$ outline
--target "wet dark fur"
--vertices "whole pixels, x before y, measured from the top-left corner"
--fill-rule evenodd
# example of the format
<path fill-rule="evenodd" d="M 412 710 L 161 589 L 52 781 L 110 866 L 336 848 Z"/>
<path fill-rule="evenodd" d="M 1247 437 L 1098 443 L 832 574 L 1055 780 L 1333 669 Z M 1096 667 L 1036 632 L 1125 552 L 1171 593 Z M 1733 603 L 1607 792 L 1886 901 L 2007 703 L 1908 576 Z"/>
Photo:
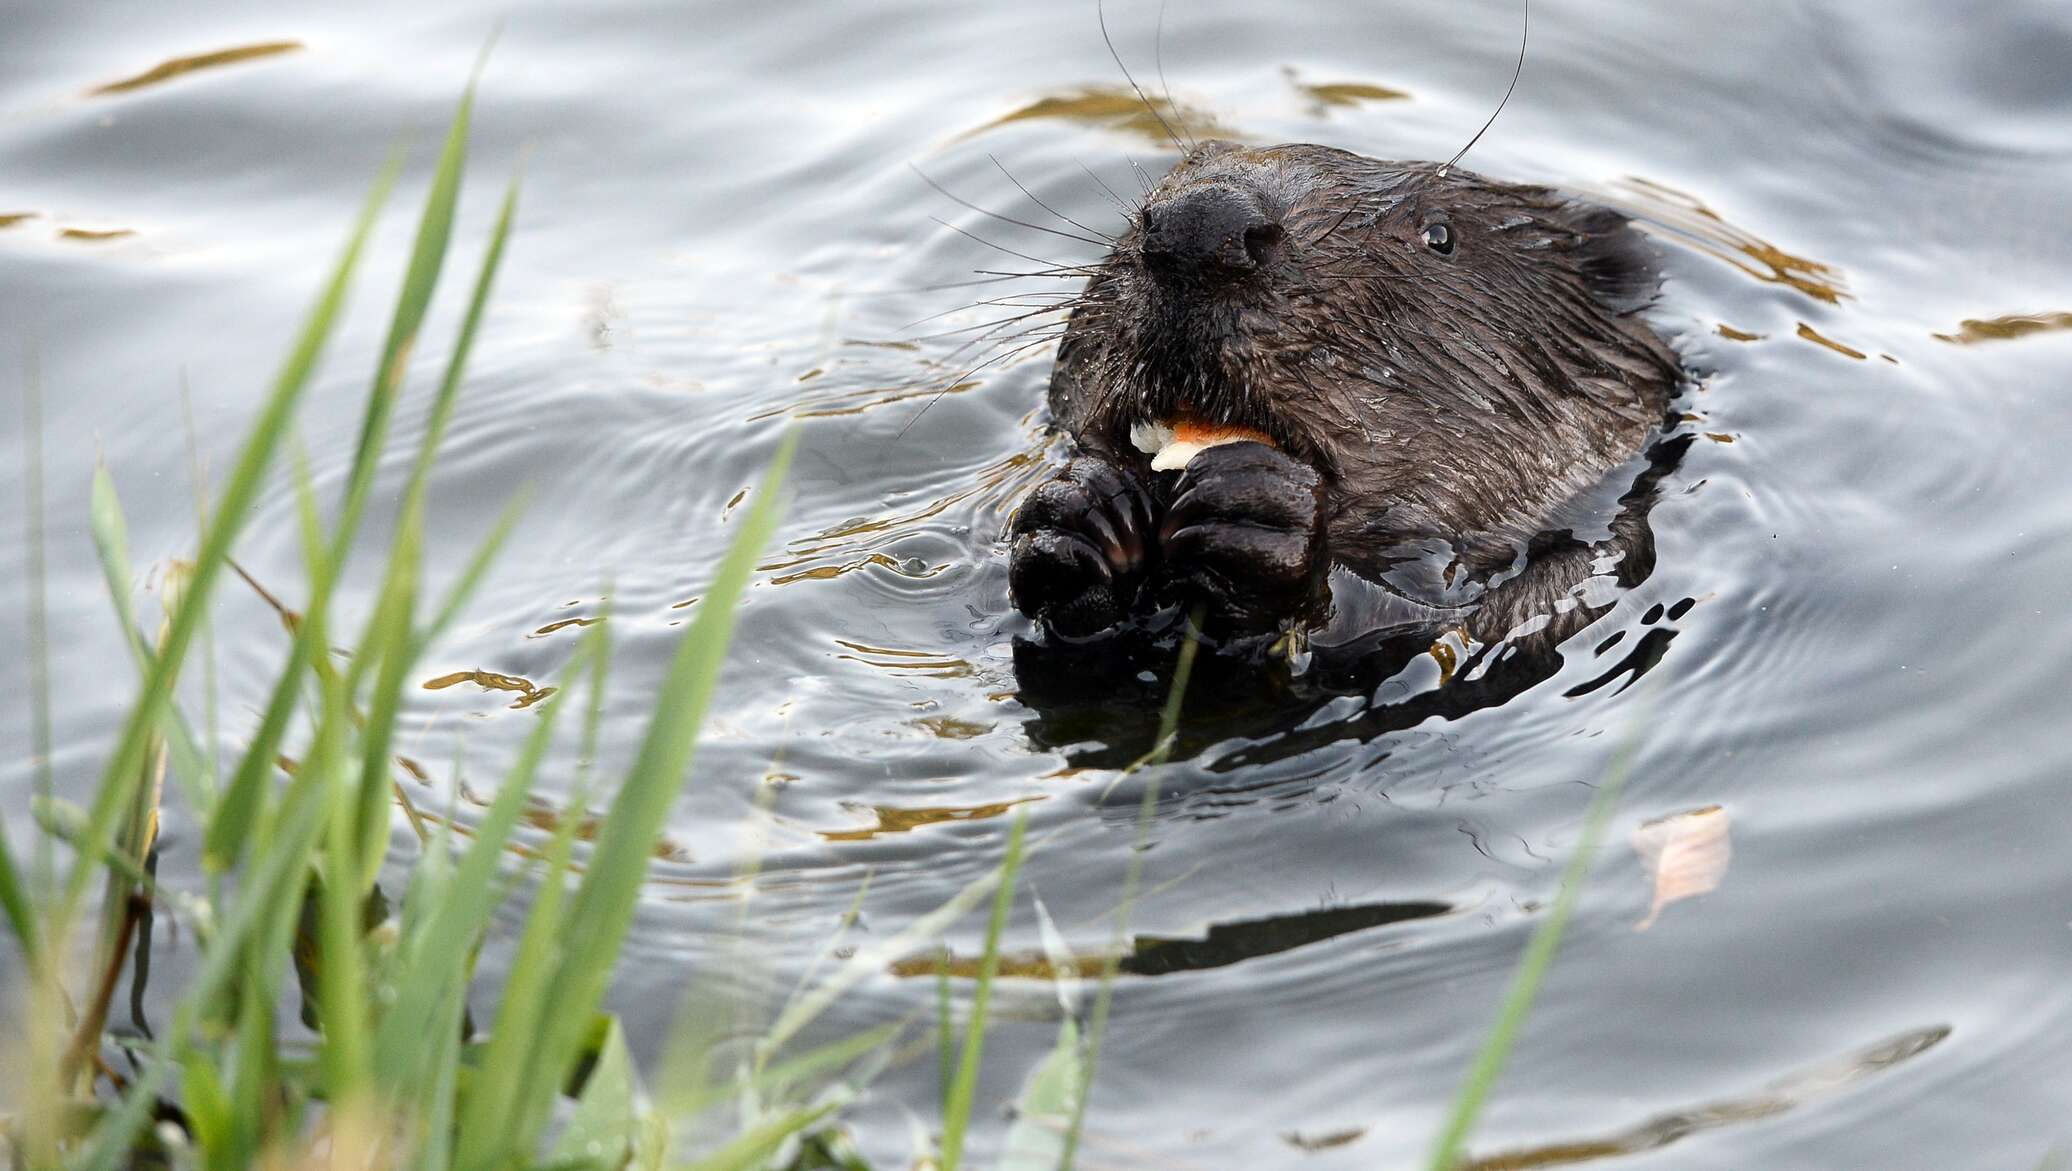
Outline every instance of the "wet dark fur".
<path fill-rule="evenodd" d="M 1563 509 L 1638 452 L 1663 421 L 1681 374 L 1676 357 L 1639 315 L 1658 286 L 1650 248 L 1622 217 L 1537 186 L 1514 185 L 1426 163 L 1385 162 L 1311 144 L 1253 148 L 1211 141 L 1190 152 L 1152 191 L 1074 305 L 1049 387 L 1052 415 L 1079 448 L 1074 465 L 1034 493 L 1016 521 L 1012 572 L 1016 603 L 1064 634 L 1085 634 L 1158 604 L 1204 604 L 1253 628 L 1328 618 L 1327 567 L 1338 564 L 1420 603 L 1459 609 L 1477 635 L 1492 640 L 1562 602 L 1605 559 L 1640 553 L 1616 521 L 1602 543 L 1572 537 Z M 1154 473 L 1129 438 L 1132 426 L 1179 412 L 1268 432 L 1279 452 L 1254 443 L 1209 450 L 1181 473 Z M 1437 567 L 1389 577 L 1394 568 L 1422 560 Z"/>

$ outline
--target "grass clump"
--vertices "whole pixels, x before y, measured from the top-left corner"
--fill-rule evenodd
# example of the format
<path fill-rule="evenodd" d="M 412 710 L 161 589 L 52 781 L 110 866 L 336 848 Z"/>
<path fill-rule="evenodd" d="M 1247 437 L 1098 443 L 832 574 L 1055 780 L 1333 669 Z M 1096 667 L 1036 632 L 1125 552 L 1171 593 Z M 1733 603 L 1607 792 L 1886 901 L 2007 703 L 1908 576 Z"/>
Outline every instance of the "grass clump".
<path fill-rule="evenodd" d="M 255 1166 L 495 1171 L 528 1167 L 859 1167 L 832 1123 L 863 1082 L 895 1054 L 904 1022 L 800 1054 L 789 1043 L 846 990 L 884 967 L 871 948 L 787 1001 L 737 1078 L 719 1088 L 643 1087 L 604 997 L 664 822 L 688 771 L 729 643 L 735 605 L 774 530 L 793 437 L 785 438 L 673 657 L 635 760 L 616 786 L 584 866 L 572 865 L 577 818 L 565 818 L 524 875 L 512 872 L 512 838 L 566 705 L 588 698 L 584 758 L 594 755 L 608 661 L 604 623 L 588 632 L 480 821 L 463 837 L 445 820 L 429 827 L 393 908 L 381 887 L 396 796 L 392 744 L 413 668 L 454 617 L 512 526 L 507 514 L 443 598 L 424 597 L 423 546 L 428 484 L 512 229 L 520 183 L 506 189 L 404 487 L 370 615 L 356 632 L 343 629 L 333 595 L 362 529 L 393 415 L 452 242 L 472 109 L 472 85 L 443 144 L 369 391 L 343 495 L 327 522 L 291 438 L 297 409 L 331 337 L 400 160 L 382 170 L 201 528 L 196 554 L 168 574 L 164 619 L 149 639 L 130 600 L 131 569 L 120 500 L 105 469 L 93 481 L 93 531 L 140 686 L 91 795 L 79 806 L 40 790 L 38 859 L 16 859 L 0 824 L 0 913 L 27 975 L 21 1035 L 4 1042 L 17 1108 L 0 1122 L 0 1160 L 37 1171 L 163 1166 L 223 1171 Z M 174 699 L 181 672 L 205 633 L 211 598 L 263 489 L 285 467 L 297 504 L 306 586 L 284 662 L 241 753 L 196 736 Z M 126 963 L 149 958 L 147 916 L 176 917 L 197 954 L 154 1039 L 112 1035 L 108 1015 Z M 474 1032 L 468 1006 L 477 956 L 498 908 L 522 888 L 533 892 L 487 1035 Z M 1011 904 L 1023 826 L 1017 821 L 1004 864 L 887 943 L 911 948 L 994 894 L 989 956 Z M 205 890 L 168 890 L 153 877 L 168 776 L 199 841 Z M 956 1166 L 967 1129 L 985 1020 L 982 983 L 944 1125 L 942 1165 Z M 693 1151 L 674 1121 L 735 1105 L 728 1134 Z M 277 1007 L 299 985 L 314 1043 L 285 1038 Z M 41 521 L 40 478 L 31 475 L 30 523 Z M 70 845 L 62 868 L 50 840 Z"/>

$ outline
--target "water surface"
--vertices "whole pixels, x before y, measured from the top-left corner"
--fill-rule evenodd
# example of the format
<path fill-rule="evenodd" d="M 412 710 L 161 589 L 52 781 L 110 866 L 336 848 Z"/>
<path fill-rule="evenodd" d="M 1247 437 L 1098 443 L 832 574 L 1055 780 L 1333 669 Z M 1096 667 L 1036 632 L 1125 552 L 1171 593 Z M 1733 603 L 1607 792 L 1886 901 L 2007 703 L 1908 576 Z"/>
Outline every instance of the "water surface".
<path fill-rule="evenodd" d="M 1422 1155 L 1622 737 L 1643 738 L 1613 839 L 1473 1149 L 1493 1166 L 2033 1168 L 2066 1133 L 2072 941 L 2068 712 L 2072 368 L 2072 14 L 2059 4 L 1805 3 L 1762 12 L 1590 2 L 1537 10 L 1524 80 L 1470 165 L 1617 203 L 1662 241 L 1667 278 L 1655 319 L 1693 367 L 1682 454 L 1653 490 L 1658 566 L 1520 694 L 1469 698 L 1433 655 L 1359 696 L 1293 698 L 1210 678 L 1191 700 L 1181 760 L 1160 770 L 1146 881 L 1091 1117 L 1090 1164 L 1167 1167 L 1407 1167 Z M 526 170 L 517 233 L 435 485 L 433 577 L 446 580 L 517 492 L 531 497 L 507 554 L 427 665 L 401 741 L 433 778 L 410 791 L 436 808 L 455 758 L 483 797 L 591 621 L 615 628 L 606 763 L 625 763 L 675 638 L 781 434 L 801 431 L 785 526 L 745 603 L 733 658 L 613 998 L 650 1039 L 688 989 L 773 999 L 813 963 L 864 882 L 863 940 L 887 935 L 998 862 L 1010 812 L 1031 816 L 1029 883 L 1081 953 L 1107 945 L 1145 776 L 1114 782 L 1151 733 L 1158 677 L 1090 705 L 1039 702 L 1016 660 L 998 533 L 1018 493 L 1058 457 L 1039 407 L 1050 356 L 1041 346 L 977 373 L 919 413 L 960 361 L 934 334 L 996 317 L 976 300 L 1067 285 L 950 285 L 1029 264 L 931 219 L 1052 263 L 1090 260 L 1091 247 L 993 221 L 933 191 L 908 164 L 970 201 L 1037 223 L 1029 195 L 1103 230 L 1174 154 L 1120 83 L 1089 6 L 663 4 L 372 6 L 351 20 L 317 9 L 14 5 L 0 49 L 0 374 L 15 405 L 32 364 L 45 394 L 56 769 L 62 790 L 90 784 L 129 693 L 86 531 L 86 482 L 100 457 L 124 494 L 139 564 L 181 553 L 193 533 L 186 415 L 204 464 L 222 469 L 377 164 L 407 135 L 416 186 L 464 77 L 494 26 L 457 257 L 476 254 L 506 174 Z M 1384 157 L 1446 158 L 1479 126 L 1510 74 L 1515 7 L 1483 3 L 1292 8 L 1189 2 L 1167 12 L 1162 65 L 1190 125 L 1259 142 L 1318 141 Z M 409 224 L 393 212 L 299 430 L 321 489 L 336 493 Z M 1733 853 L 1717 891 L 1649 913 L 1650 877 L 1625 836 L 1645 820 L 1719 805 Z M 249 727 L 285 641 L 267 604 L 234 581 L 222 595 L 216 643 L 226 732 Z M 1056 1030 L 1048 988 L 1012 982 L 986 1056 L 980 1147 Z M 854 1117 L 859 1141 L 888 1167 L 907 1159 L 907 1110 L 930 1117 L 934 1065 L 893 1067 Z M 238 549 L 239 561 L 292 602 L 299 574 L 291 496 L 274 490 Z M 927 1008 L 933 986 L 889 971 L 837 1007 L 829 1037 Z M 20 810 L 32 788 L 25 704 L 10 705 L 0 798 Z M 1155 5 L 1111 4 L 1118 45 L 1150 81 Z M 413 428 L 457 310 L 449 296 L 417 359 Z M 194 873 L 192 826 L 167 822 L 165 873 Z M 16 524 L 0 540 L 0 579 L 23 582 L 29 547 Z M 8 499 L 22 499 L 20 410 L 7 411 Z M 0 687 L 26 694 L 19 632 L 0 656 Z M 158 978 L 177 982 L 186 942 L 161 941 Z M 353 615 L 372 603 L 364 565 L 344 596 Z M 1008 947 L 1039 946 L 1026 900 Z M 562 759 L 542 795 L 559 803 L 575 782 Z"/>

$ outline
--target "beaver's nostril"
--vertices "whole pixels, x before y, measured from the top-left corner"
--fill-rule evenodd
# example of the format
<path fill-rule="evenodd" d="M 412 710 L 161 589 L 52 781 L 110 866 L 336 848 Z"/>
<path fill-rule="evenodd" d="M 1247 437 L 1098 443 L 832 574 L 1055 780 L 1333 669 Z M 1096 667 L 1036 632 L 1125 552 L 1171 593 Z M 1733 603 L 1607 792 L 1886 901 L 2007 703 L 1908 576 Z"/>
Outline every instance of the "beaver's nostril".
<path fill-rule="evenodd" d="M 1282 231 L 1253 194 L 1228 186 L 1203 186 L 1190 189 L 1145 208 L 1142 249 L 1147 259 L 1159 265 L 1195 270 L 1212 267 L 1247 271 L 1266 262 L 1282 237 Z"/>
<path fill-rule="evenodd" d="M 1249 227 L 1244 234 L 1244 249 L 1254 263 L 1263 265 L 1269 261 L 1276 250 L 1284 234 L 1280 225 L 1273 223 L 1266 223 Z"/>

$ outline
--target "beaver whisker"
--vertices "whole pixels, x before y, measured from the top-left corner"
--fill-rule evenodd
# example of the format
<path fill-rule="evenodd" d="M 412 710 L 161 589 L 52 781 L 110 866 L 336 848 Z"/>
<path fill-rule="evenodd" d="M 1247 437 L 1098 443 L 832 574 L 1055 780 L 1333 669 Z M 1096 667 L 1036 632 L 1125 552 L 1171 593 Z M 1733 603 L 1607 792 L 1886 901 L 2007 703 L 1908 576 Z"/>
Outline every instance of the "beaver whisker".
<path fill-rule="evenodd" d="M 977 336 L 982 339 L 995 330 L 1011 326 L 1032 318 L 1057 313 L 1059 307 L 1045 306 L 1028 312 L 1000 319 L 945 330 L 935 333 L 907 339 L 916 342 L 942 339 L 980 331 Z"/>
<path fill-rule="evenodd" d="M 1032 274 L 1016 274 L 990 274 L 981 279 L 939 283 L 937 284 L 848 291 L 842 291 L 839 296 L 846 299 L 852 299 L 906 296 L 1003 283 L 1008 280 Z"/>
<path fill-rule="evenodd" d="M 944 354 L 941 360 L 948 361 L 975 349 L 1009 345 L 1042 329 L 1056 327 L 1059 331 L 1058 336 L 1062 336 L 1065 321 L 1039 323 L 1025 330 L 997 337 L 985 335 L 972 338 Z"/>
<path fill-rule="evenodd" d="M 915 164 L 909 163 L 909 168 L 935 191 L 961 206 L 993 219 L 1016 226 L 1053 235 L 1096 246 L 1113 243 L 1110 238 L 1103 236 L 1097 239 L 1031 223 L 992 211 L 957 195 L 930 177 Z"/>
<path fill-rule="evenodd" d="M 1008 303 L 1005 298 L 981 300 L 974 303 L 945 310 L 916 319 L 896 328 L 893 332 L 899 334 L 923 324 L 982 306 L 1040 308 L 1036 306 L 1019 306 Z M 929 340 L 924 337 L 907 339 L 912 341 Z"/>
<path fill-rule="evenodd" d="M 1046 270 L 1027 272 L 1015 271 L 975 269 L 974 273 L 1003 280 L 1007 279 L 1049 277 L 1067 279 L 1076 279 L 1089 277 L 1097 273 L 1098 269 L 1093 265 L 1075 266 L 1064 266 L 1060 265 Z"/>
<path fill-rule="evenodd" d="M 1111 246 L 1115 243 L 1115 238 L 1104 233 L 1058 211 L 1038 197 L 1021 181 L 994 155 L 989 152 L 987 157 L 1029 200 L 1056 218 L 1101 239 Z"/>
<path fill-rule="evenodd" d="M 978 332 L 969 341 L 984 342 L 997 330 L 1015 325 L 1034 313 L 1011 318 L 975 324 L 907 338 L 903 340 L 914 342 L 938 341 Z"/>
<path fill-rule="evenodd" d="M 1102 189 L 1114 203 L 1126 220 L 1130 219 L 1137 213 L 1138 205 L 1133 205 L 1126 201 L 1103 179 L 1083 162 L 1078 162 L 1080 169 Z"/>
<path fill-rule="evenodd" d="M 1126 153 L 1124 158 L 1137 177 L 1147 199 L 1155 188 L 1156 184 L 1133 156 Z"/>
<path fill-rule="evenodd" d="M 1137 83 L 1120 56 L 1109 34 L 1105 21 L 1104 3 L 1097 0 L 1097 20 L 1104 41 L 1112 58 L 1135 93 L 1182 153 L 1187 152 L 1192 148 L 1184 143 L 1179 135 Z"/>
<path fill-rule="evenodd" d="M 974 375 L 990 367 L 1009 360 L 1020 354 L 1055 341 L 1054 337 L 1043 337 L 1031 341 L 1006 352 L 992 356 L 983 361 L 973 365 L 947 380 L 939 391 L 928 399 L 922 406 L 900 429 L 894 436 L 895 442 L 904 436 L 935 403 L 957 386 L 967 381 Z"/>
<path fill-rule="evenodd" d="M 1162 57 L 1163 28 L 1167 6 L 1167 0 L 1161 0 L 1154 32 L 1154 65 L 1167 107 L 1179 115 L 1179 109 L 1175 102 L 1163 68 Z M 1196 148 L 1198 141 L 1189 136 L 1188 143 L 1185 149 L 1190 151 Z M 1180 121 L 1183 134 L 1186 129 L 1184 117 Z"/>
<path fill-rule="evenodd" d="M 935 216 L 930 216 L 929 219 L 938 224 L 985 246 L 1020 259 L 1055 269 L 1062 269 L 1073 267 L 1057 260 L 1035 256 L 1008 248 Z"/>

